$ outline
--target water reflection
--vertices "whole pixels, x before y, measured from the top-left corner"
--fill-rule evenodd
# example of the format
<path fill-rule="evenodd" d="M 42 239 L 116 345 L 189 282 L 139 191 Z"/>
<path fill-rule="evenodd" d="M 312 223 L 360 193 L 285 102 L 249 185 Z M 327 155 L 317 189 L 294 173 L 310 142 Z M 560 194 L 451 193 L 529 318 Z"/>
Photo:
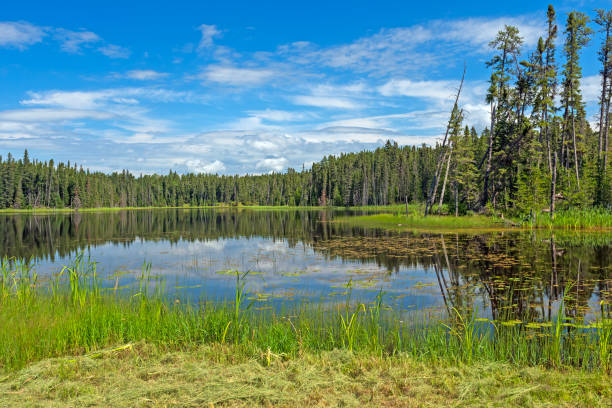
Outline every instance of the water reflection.
<path fill-rule="evenodd" d="M 233 288 L 232 270 L 252 271 L 248 284 L 255 297 L 266 302 L 306 301 L 331 302 L 344 296 L 346 283 L 353 282 L 353 295 L 372 300 L 381 288 L 387 293 L 388 303 L 399 310 L 426 309 L 464 310 L 477 305 L 482 313 L 496 319 L 529 321 L 550 319 L 564 296 L 568 316 L 581 317 L 602 309 L 601 302 L 610 303 L 612 282 L 611 235 L 607 234 L 514 233 L 498 232 L 477 235 L 385 232 L 350 227 L 332 222 L 338 212 L 318 211 L 184 210 L 174 209 L 51 215 L 0 215 L 0 255 L 34 259 L 41 274 L 55 271 L 82 250 L 96 260 L 109 278 L 109 286 L 131 284 L 130 272 L 138 271 L 144 261 L 151 262 L 153 270 L 166 276 L 167 287 L 192 298 L 203 296 L 223 298 L 231 295 Z"/>

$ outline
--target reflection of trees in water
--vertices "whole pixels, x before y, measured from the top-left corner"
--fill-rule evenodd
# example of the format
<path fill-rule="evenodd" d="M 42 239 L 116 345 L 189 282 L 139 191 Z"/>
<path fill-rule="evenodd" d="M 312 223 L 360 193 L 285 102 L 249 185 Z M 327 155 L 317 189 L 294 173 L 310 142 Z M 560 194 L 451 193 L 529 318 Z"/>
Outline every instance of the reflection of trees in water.
<path fill-rule="evenodd" d="M 612 256 L 608 242 L 569 239 L 565 236 L 538 236 L 534 234 L 501 232 L 479 235 L 404 234 L 361 229 L 332 222 L 333 214 L 324 210 L 314 211 L 188 210 L 170 209 L 48 215 L 8 215 L 0 217 L 0 255 L 39 259 L 69 256 L 88 248 L 110 242 L 128 246 L 136 240 L 168 241 L 174 243 L 180 241 L 213 240 L 222 238 L 259 237 L 286 239 L 291 248 L 301 241 L 312 246 L 315 251 L 329 258 L 338 258 L 376 264 L 396 273 L 402 268 L 424 268 L 434 273 L 443 298 L 448 307 L 466 310 L 480 297 L 489 304 L 494 318 L 518 318 L 522 319 L 551 318 L 553 303 L 561 298 L 570 285 L 566 303 L 568 315 L 582 316 L 592 295 L 611 303 L 611 276 Z"/>
<path fill-rule="evenodd" d="M 494 319 L 505 320 L 517 319 L 524 320 L 549 319 L 554 311 L 554 302 L 565 296 L 566 313 L 570 316 L 581 317 L 589 310 L 588 300 L 594 295 L 599 299 L 610 300 L 611 264 L 609 245 L 573 245 L 565 239 L 563 246 L 557 244 L 554 235 L 543 238 L 533 234 L 505 232 L 471 236 L 463 235 L 439 235 L 423 234 L 410 237 L 342 238 L 323 243 L 318 246 L 330 255 L 344 258 L 373 260 L 391 270 L 397 271 L 400 266 L 414 267 L 421 266 L 434 272 L 443 299 L 448 309 L 466 310 L 473 306 L 478 295 L 489 305 Z"/>
<path fill-rule="evenodd" d="M 335 233 L 338 228 L 337 224 L 319 222 L 320 211 L 291 211 L 187 210 L 173 209 L 148 211 L 144 210 L 91 213 L 81 213 L 50 215 L 12 215 L 0 216 L 0 256 L 4 255 L 39 259 L 69 256 L 75 252 L 109 242 L 119 244 L 128 245 L 138 239 L 143 239 L 156 241 L 163 240 L 175 243 L 181 240 L 188 241 L 243 237 L 260 237 L 283 238 L 292 246 L 301 241 L 311 242 L 314 236 L 327 237 Z"/>
<path fill-rule="evenodd" d="M 109 243 L 128 245 L 137 240 L 166 241 L 173 243 L 180 241 L 212 240 L 224 238 L 261 237 L 284 239 L 293 247 L 300 242 L 310 243 L 327 240 L 335 236 L 376 236 L 374 231 L 365 231 L 328 221 L 333 219 L 333 214 L 327 210 L 272 211 L 199 209 L 193 210 L 169 209 L 159 210 L 133 210 L 92 213 L 81 213 L 46 215 L 20 214 L 0 216 L 0 255 L 40 259 L 68 256 L 89 247 Z"/>

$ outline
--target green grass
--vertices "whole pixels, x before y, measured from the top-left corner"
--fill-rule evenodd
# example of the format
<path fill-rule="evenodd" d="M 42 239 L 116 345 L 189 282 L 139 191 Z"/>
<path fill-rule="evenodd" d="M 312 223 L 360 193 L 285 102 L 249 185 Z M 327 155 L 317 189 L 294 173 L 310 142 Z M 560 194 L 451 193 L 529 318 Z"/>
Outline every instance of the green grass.
<path fill-rule="evenodd" d="M 448 362 L 427 363 L 406 355 L 387 357 L 337 350 L 303 354 L 290 357 L 273 353 L 255 353 L 238 345 L 200 345 L 171 351 L 148 343 L 139 342 L 98 350 L 89 354 L 43 360 L 18 371 L 0 377 L 0 406 L 21 407 L 81 407 L 85 406 L 142 407 L 180 406 L 191 407 L 398 407 L 473 407 L 477 406 L 504 407 L 606 407 L 612 406 L 612 382 L 608 376 L 576 369 L 553 370 L 540 367 L 517 368 L 514 364 L 482 362 L 459 366 Z"/>
<path fill-rule="evenodd" d="M 612 211 L 600 208 L 590 208 L 588 209 L 578 209 L 556 211 L 552 220 L 549 214 L 540 214 L 535 219 L 530 219 L 523 222 L 524 227 L 546 228 L 553 229 L 582 230 L 586 229 L 599 230 L 612 229 Z"/>
<path fill-rule="evenodd" d="M 441 231 L 439 230 L 451 231 L 463 229 L 475 229 L 482 230 L 508 228 L 506 223 L 503 220 L 492 217 L 476 215 L 455 217 L 451 216 L 429 215 L 425 217 L 421 214 L 414 214 L 406 215 L 399 213 L 395 214 L 381 214 L 345 217 L 336 217 L 335 221 L 350 225 L 368 228 L 375 228 L 401 230 L 426 230 Z"/>
<path fill-rule="evenodd" d="M 398 230 L 432 231 L 437 232 L 441 230 L 450 232 L 467 229 L 477 231 L 482 231 L 504 229 L 539 229 L 585 231 L 604 231 L 612 229 L 612 211 L 596 208 L 580 210 L 578 209 L 557 211 L 552 221 L 548 214 L 540 214 L 534 219 L 526 218 L 521 222 L 495 217 L 480 215 L 453 216 L 445 215 L 430 215 L 424 217 L 417 206 L 409 208 L 409 214 L 405 215 L 405 207 L 392 208 L 394 213 L 336 217 L 335 221 L 350 225 L 367 228 L 376 228 Z"/>
<path fill-rule="evenodd" d="M 588 371 L 609 372 L 612 352 L 612 320 L 603 315 L 592 322 L 570 321 L 562 314 L 553 322 L 532 323 L 491 321 L 478 318 L 476 312 L 452 310 L 448 317 L 400 314 L 384 306 L 384 292 L 372 303 L 362 303 L 351 298 L 350 281 L 344 302 L 336 304 L 308 303 L 287 306 L 278 310 L 258 307 L 267 304 L 253 301 L 248 294 L 248 274 L 236 274 L 236 297 L 227 301 L 209 301 L 193 304 L 164 295 L 164 280 L 151 274 L 150 266 L 145 264 L 136 285 L 127 290 L 103 289 L 94 262 L 81 256 L 43 285 L 28 263 L 3 260 L 0 268 L 0 371 L 10 372 L 45 359 L 93 352 L 106 347 L 143 341 L 170 352 L 207 344 L 235 345 L 254 355 L 265 353 L 294 358 L 310 352 L 315 354 L 339 349 L 380 358 L 403 355 L 423 362 L 451 364 L 497 363 L 512 364 L 518 367 L 573 367 Z"/>

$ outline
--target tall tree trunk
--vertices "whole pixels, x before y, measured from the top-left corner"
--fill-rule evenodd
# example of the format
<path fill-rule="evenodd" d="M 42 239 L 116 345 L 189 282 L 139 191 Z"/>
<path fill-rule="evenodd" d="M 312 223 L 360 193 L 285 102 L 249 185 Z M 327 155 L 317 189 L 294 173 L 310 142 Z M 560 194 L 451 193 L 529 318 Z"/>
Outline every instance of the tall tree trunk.
<path fill-rule="evenodd" d="M 448 159 L 446 163 L 446 167 L 445 174 L 439 201 L 438 208 L 438 213 L 440 213 L 443 202 L 449 171 L 452 155 L 453 150 L 453 146 L 451 144 L 450 149 L 448 155 Z"/>
<path fill-rule="evenodd" d="M 458 214 L 458 184 L 455 180 L 454 185 L 455 205 L 455 215 L 457 218 Z"/>
<path fill-rule="evenodd" d="M 551 142 L 548 130 L 548 116 L 547 107 L 545 107 L 544 110 L 544 130 L 547 149 L 547 156 L 548 160 L 549 174 L 552 174 L 552 161 L 551 146 Z"/>
<path fill-rule="evenodd" d="M 557 170 L 557 152 L 555 151 L 554 153 L 552 173 L 551 181 L 550 198 L 550 216 L 552 220 L 554 217 L 556 192 Z"/>
<path fill-rule="evenodd" d="M 566 105 L 564 114 L 563 119 L 562 135 L 561 146 L 561 155 L 560 157 L 561 165 L 567 168 L 567 163 L 566 156 L 567 158 L 566 147 L 566 135 L 568 131 L 567 128 L 567 123 L 569 115 L 569 106 Z"/>
<path fill-rule="evenodd" d="M 610 110 L 612 99 L 612 78 L 610 78 L 609 81 L 607 94 L 606 111 L 605 115 L 606 117 L 605 122 L 604 145 L 604 175 L 607 168 L 609 142 L 610 121 L 609 123 L 610 115 Z"/>
<path fill-rule="evenodd" d="M 488 151 L 487 156 L 487 161 L 484 178 L 483 193 L 481 203 L 482 207 L 486 205 L 489 199 L 489 182 L 492 165 L 492 155 L 495 123 L 496 107 L 493 103 L 491 106 L 491 125 L 489 135 Z"/>
<path fill-rule="evenodd" d="M 604 141 L 603 141 L 605 129 L 606 115 L 606 106 L 607 78 L 607 71 L 604 67 L 602 82 L 602 89 L 600 103 L 599 131 L 598 157 L 600 166 L 603 158 L 603 149 Z"/>
<path fill-rule="evenodd" d="M 572 132 L 573 144 L 574 162 L 575 172 L 578 190 L 580 190 L 580 180 L 578 166 L 577 145 L 576 141 L 575 120 L 574 114 L 574 110 L 572 107 Z"/>

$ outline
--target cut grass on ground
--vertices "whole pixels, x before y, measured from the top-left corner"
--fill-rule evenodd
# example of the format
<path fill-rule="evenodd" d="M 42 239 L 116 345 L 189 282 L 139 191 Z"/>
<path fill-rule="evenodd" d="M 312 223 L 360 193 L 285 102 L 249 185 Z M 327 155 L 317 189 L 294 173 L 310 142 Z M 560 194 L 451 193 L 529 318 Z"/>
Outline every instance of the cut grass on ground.
<path fill-rule="evenodd" d="M 138 343 L 83 356 L 47 359 L 0 378 L 0 406 L 69 407 L 93 406 L 138 407 L 142 406 L 229 407 L 274 406 L 284 407 L 305 406 L 323 407 L 340 406 L 472 407 L 476 406 L 511 407 L 608 407 L 612 405 L 612 382 L 608 375 L 570 369 L 552 370 L 536 367 L 521 368 L 501 363 L 482 363 L 466 366 L 417 362 L 408 357 L 399 356 L 387 358 L 354 354 L 347 351 L 335 351 L 303 355 L 289 359 L 273 354 L 250 355 L 239 347 L 219 344 L 196 347 L 176 352 L 165 352 L 149 344 Z"/>

